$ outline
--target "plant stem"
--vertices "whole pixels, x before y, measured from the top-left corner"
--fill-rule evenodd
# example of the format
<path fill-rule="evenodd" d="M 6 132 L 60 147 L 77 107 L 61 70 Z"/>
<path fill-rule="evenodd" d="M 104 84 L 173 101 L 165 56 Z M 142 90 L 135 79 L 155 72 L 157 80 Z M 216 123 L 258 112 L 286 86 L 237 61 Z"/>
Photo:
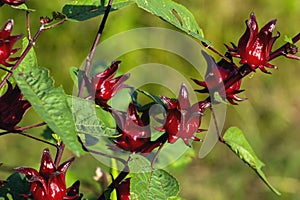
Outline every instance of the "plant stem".
<path fill-rule="evenodd" d="M 41 122 L 41 123 L 36 124 L 24 127 L 23 127 L 13 130 L 2 132 L 1 131 L 0 136 L 3 135 L 11 133 L 21 133 L 25 131 L 26 130 L 42 126 L 46 124 L 45 122 Z"/>
<path fill-rule="evenodd" d="M 26 11 L 26 17 L 27 31 L 27 37 L 30 42 L 31 40 L 31 34 L 30 21 L 30 17 L 29 16 L 30 12 Z"/>
<path fill-rule="evenodd" d="M 9 73 L 12 73 L 12 71 L 3 67 L 0 66 L 0 70 L 1 69 Z"/>
<path fill-rule="evenodd" d="M 21 135 L 35 140 L 41 142 L 52 146 L 56 147 L 58 146 L 50 142 L 37 138 L 33 136 L 27 134 L 23 132 L 22 132 L 18 134 Z"/>
<path fill-rule="evenodd" d="M 121 172 L 120 173 L 117 177 L 117 178 L 113 180 L 113 181 L 101 195 L 97 200 L 108 200 L 105 197 L 105 191 L 107 191 L 107 190 L 112 192 L 113 190 L 114 189 L 120 184 L 123 179 L 124 181 L 124 179 L 129 173 L 129 167 L 126 165 L 123 171 Z"/>
<path fill-rule="evenodd" d="M 85 76 L 88 77 L 89 71 L 90 71 L 91 63 L 93 59 L 96 49 L 97 46 L 99 42 L 103 32 L 105 25 L 106 22 L 112 5 L 113 0 L 110 0 L 108 3 L 107 7 L 101 22 L 96 36 L 91 49 L 90 52 L 90 53 L 86 60 L 85 72 Z M 80 87 L 78 95 L 78 97 L 82 97 L 84 89 L 85 84 L 85 80 L 84 77 L 81 83 L 80 82 Z"/>
<path fill-rule="evenodd" d="M 57 169 L 58 167 L 62 157 L 63 152 L 65 148 L 65 145 L 62 141 L 58 147 L 57 145 L 57 151 L 54 163 L 56 167 Z"/>
<path fill-rule="evenodd" d="M 45 125 L 47 124 L 44 122 L 42 122 L 37 124 L 31 125 L 17 129 L 18 130 L 22 131 L 22 132 L 26 130 L 38 127 Z"/>
<path fill-rule="evenodd" d="M 220 142 L 224 143 L 225 142 L 223 137 L 220 131 L 216 117 L 215 112 L 212 106 L 212 104 L 210 104 L 210 109 L 212 113 L 212 115 L 214 122 L 218 137 Z"/>
<path fill-rule="evenodd" d="M 207 48 L 222 58 L 228 62 L 231 63 L 231 60 L 225 56 L 217 50 L 211 46 L 206 43 L 202 41 L 203 42 L 201 42 L 204 47 Z"/>
<path fill-rule="evenodd" d="M 62 24 L 66 22 L 68 20 L 66 18 L 62 19 L 62 20 L 57 22 L 57 23 L 52 24 L 48 26 L 46 26 L 45 25 L 44 30 L 47 30 L 53 28 Z"/>
<path fill-rule="evenodd" d="M 282 46 L 273 52 L 271 54 L 269 57 L 269 61 L 279 56 L 284 55 L 285 52 L 292 47 L 292 44 L 287 42 L 287 43 Z M 292 40 L 294 44 L 297 43 L 300 39 L 300 33 L 298 33 Z"/>

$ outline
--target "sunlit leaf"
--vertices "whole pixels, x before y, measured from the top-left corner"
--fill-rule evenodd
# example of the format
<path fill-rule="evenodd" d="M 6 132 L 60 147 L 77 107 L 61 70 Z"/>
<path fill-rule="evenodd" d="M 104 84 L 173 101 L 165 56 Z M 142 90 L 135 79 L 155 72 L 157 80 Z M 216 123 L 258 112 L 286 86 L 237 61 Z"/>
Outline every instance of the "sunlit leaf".
<path fill-rule="evenodd" d="M 24 59 L 21 63 L 19 67 L 17 68 L 22 68 L 24 70 L 28 70 L 28 72 L 31 68 L 39 66 L 38 65 L 38 64 L 35 52 L 33 48 L 31 48 Z M 24 52 L 25 51 L 27 46 L 28 46 L 29 42 L 27 38 L 24 38 L 22 42 L 22 47 Z"/>
<path fill-rule="evenodd" d="M 53 79 L 49 76 L 49 72 L 46 68 L 38 67 L 33 49 L 30 52 L 16 69 L 13 74 L 16 81 L 22 92 L 35 110 L 53 131 L 54 133 L 58 134 L 61 139 L 72 152 L 78 156 L 83 152 L 81 148 L 81 144 L 78 142 L 73 119 L 73 116 L 67 102 L 67 96 L 64 91 L 62 87 L 55 88 Z"/>
<path fill-rule="evenodd" d="M 152 99 L 154 102 L 164 107 L 165 108 L 167 108 L 167 105 L 163 102 L 165 101 L 160 100 L 162 99 L 157 96 L 146 91 L 142 90 L 138 90 L 136 91 L 140 92 L 145 95 Z M 150 104 L 146 106 L 150 106 L 153 104 Z"/>
<path fill-rule="evenodd" d="M 137 5 L 141 8 L 155 15 L 160 17 L 166 21 L 180 29 L 190 35 L 198 39 L 207 43 L 209 43 L 205 38 L 204 40 L 204 35 L 202 30 L 197 23 L 193 15 L 187 8 L 182 5 L 172 1 L 173 0 L 136 0 Z"/>
<path fill-rule="evenodd" d="M 293 44 L 293 42 L 292 37 L 290 37 L 286 35 L 284 37 L 284 41 L 289 43 L 292 44 Z"/>
<path fill-rule="evenodd" d="M 94 136 L 100 135 L 98 136 L 110 136 L 114 135 L 115 131 L 115 123 L 114 119 L 110 113 L 106 111 L 99 107 L 96 107 L 93 101 L 69 96 L 68 100 L 69 104 L 72 108 L 72 112 L 74 117 L 76 129 L 77 132 Z"/>
<path fill-rule="evenodd" d="M 278 191 L 270 184 L 265 175 L 261 169 L 264 165 L 264 163 L 258 158 L 250 145 L 244 136 L 241 130 L 236 127 L 231 127 L 225 132 L 224 136 L 225 144 L 242 160 L 255 171 L 271 190 L 278 195 L 281 195 L 279 191 Z"/>
<path fill-rule="evenodd" d="M 130 172 L 131 171 L 135 173 L 131 173 L 131 182 L 130 187 L 131 199 L 136 200 L 166 200 L 170 197 L 174 197 L 178 195 L 179 190 L 179 186 L 177 180 L 167 172 L 161 169 L 152 170 L 150 166 L 150 162 L 145 158 L 141 156 L 134 155 L 129 163 Z"/>
<path fill-rule="evenodd" d="M 36 10 L 28 8 L 25 4 L 22 4 L 18 6 L 10 6 L 13 8 L 25 11 L 29 12 L 33 12 Z"/>
<path fill-rule="evenodd" d="M 104 14 L 109 0 L 76 0 L 69 3 L 68 3 L 63 7 L 62 12 L 62 13 L 66 15 L 69 20 L 78 21 L 83 21 Z M 113 3 L 111 11 L 117 10 L 121 8 L 129 5 L 135 2 L 132 0 L 114 0 Z"/>

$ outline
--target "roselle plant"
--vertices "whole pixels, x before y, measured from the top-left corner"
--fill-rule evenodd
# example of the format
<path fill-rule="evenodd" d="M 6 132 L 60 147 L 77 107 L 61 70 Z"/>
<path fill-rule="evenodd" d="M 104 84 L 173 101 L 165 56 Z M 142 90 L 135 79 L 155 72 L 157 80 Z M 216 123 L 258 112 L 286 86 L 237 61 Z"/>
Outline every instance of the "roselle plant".
<path fill-rule="evenodd" d="M 80 174 L 76 174 L 76 179 L 71 185 L 67 184 L 68 176 L 67 170 L 71 165 L 76 165 L 76 158 L 72 157 L 61 163 L 65 147 L 77 157 L 84 156 L 88 153 L 93 155 L 105 166 L 96 179 L 102 187 L 93 198 L 101 200 L 116 199 L 120 200 L 135 199 L 179 199 L 179 184 L 165 167 L 177 162 L 174 150 L 182 157 L 186 157 L 188 149 L 193 149 L 192 143 L 200 143 L 213 147 L 217 141 L 227 147 L 252 169 L 275 194 L 280 195 L 279 191 L 271 184 L 262 170 L 264 164 L 257 156 L 240 129 L 236 127 L 230 127 L 223 133 L 217 114 L 218 106 L 230 105 L 238 107 L 246 99 L 239 96 L 244 90 L 242 83 L 247 75 L 262 72 L 271 75 L 271 69 L 278 68 L 270 62 L 275 58 L 292 59 L 296 65 L 300 59 L 297 55 L 298 51 L 296 44 L 300 39 L 300 32 L 290 38 L 286 36 L 286 42 L 280 47 L 275 47 L 275 42 L 280 36 L 279 32 L 275 33 L 275 19 L 260 28 L 254 13 L 250 12 L 250 17 L 246 22 L 246 29 L 238 41 L 234 38 L 238 43 L 226 44 L 226 52 L 220 54 L 204 36 L 192 13 L 182 5 L 170 0 L 132 0 L 86 1 L 80 0 L 68 3 L 59 11 L 52 12 L 52 16 L 39 16 L 39 27 L 34 35 L 31 35 L 32 29 L 31 17 L 34 10 L 30 8 L 30 1 L 3 1 L 0 5 L 9 7 L 26 16 L 27 29 L 21 34 L 13 34 L 14 19 L 6 19 L 0 31 L 0 65 L 2 74 L 0 97 L 0 136 L 11 135 L 22 136 L 43 143 L 47 146 L 42 153 L 39 171 L 33 166 L 19 166 L 14 168 L 15 172 L 6 180 L 0 180 L 0 199 L 85 199 L 85 194 L 81 192 Z M 136 76 L 132 73 L 121 74 L 120 69 L 126 60 L 120 61 L 117 56 L 106 64 L 95 62 L 97 46 L 105 32 L 105 26 L 109 26 L 109 13 L 134 4 L 138 7 L 156 16 L 173 25 L 203 46 L 202 50 L 197 53 L 198 60 L 203 59 L 206 63 L 206 72 L 203 77 L 196 75 L 188 78 L 194 83 L 191 91 L 189 82 L 175 82 L 178 92 L 173 96 L 153 93 L 135 86 L 130 80 L 140 79 L 146 82 L 146 78 Z M 63 27 L 67 23 L 84 21 L 102 15 L 99 29 L 83 68 L 70 68 L 70 74 L 75 84 L 73 95 L 67 94 L 61 86 L 56 88 L 47 68 L 39 66 L 34 48 L 43 32 Z M 29 116 L 25 113 L 30 109 L 34 110 L 42 120 L 34 124 L 25 126 L 19 125 L 22 119 Z M 44 137 L 37 137 L 31 134 L 31 129 L 46 126 Z M 214 131 L 209 130 L 202 122 L 210 113 Z M 51 155 L 48 147 L 56 148 L 56 154 Z M 149 77 L 158 76 L 153 66 L 153 74 L 145 74 Z M 117 52 L 122 44 L 116 44 L 113 48 Z M 86 165 L 84 171 L 95 170 Z M 168 42 L 178 43 L 168 36 Z M 128 37 L 128 49 L 131 42 Z M 201 172 L 194 173 L 201 177 Z M 143 48 L 154 48 L 150 45 Z M 145 29 L 139 29 L 142 34 Z M 214 56 L 219 56 L 217 62 Z M 6 160 L 0 160 L 4 165 Z M 140 100 L 145 97 L 147 101 Z M 169 74 L 164 74 L 166 79 Z"/>

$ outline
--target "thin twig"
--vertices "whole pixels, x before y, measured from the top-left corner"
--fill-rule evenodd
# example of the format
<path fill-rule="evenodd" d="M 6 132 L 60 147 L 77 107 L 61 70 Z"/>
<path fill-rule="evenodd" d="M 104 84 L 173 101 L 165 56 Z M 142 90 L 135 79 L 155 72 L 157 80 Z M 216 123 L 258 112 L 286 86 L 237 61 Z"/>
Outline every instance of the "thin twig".
<path fill-rule="evenodd" d="M 221 57 L 222 58 L 228 62 L 231 63 L 232 61 L 217 50 L 211 46 L 206 43 L 202 41 L 203 42 L 201 42 L 204 47 L 210 50 Z"/>
<path fill-rule="evenodd" d="M 0 69 L 1 69 L 9 73 L 12 73 L 12 71 L 1 66 L 0 65 Z"/>
<path fill-rule="evenodd" d="M 21 135 L 35 140 L 49 145 L 53 146 L 57 148 L 57 145 L 47 141 L 41 139 L 27 134 L 23 132 L 18 134 Z"/>
<path fill-rule="evenodd" d="M 120 172 L 120 173 L 107 188 L 100 196 L 97 200 L 108 200 L 105 197 L 105 191 L 109 190 L 112 191 L 121 183 L 129 173 L 129 167 L 126 165 L 123 171 Z"/>
<path fill-rule="evenodd" d="M 290 48 L 292 44 L 288 42 L 287 43 L 280 47 L 278 49 L 271 53 L 271 55 L 269 57 L 269 61 L 272 60 L 277 57 L 281 55 L 284 55 L 285 51 Z M 293 44 L 297 43 L 300 39 L 300 33 L 298 33 L 292 40 Z"/>
<path fill-rule="evenodd" d="M 154 157 L 151 162 L 151 168 L 153 169 L 154 168 L 154 164 L 156 161 L 160 152 L 163 147 L 165 143 L 162 143 L 159 147 L 157 151 L 154 156 Z"/>
<path fill-rule="evenodd" d="M 25 127 L 20 128 L 16 129 L 19 130 L 23 132 L 24 131 L 29 129 L 36 128 L 47 124 L 44 122 L 42 122 L 37 124 L 27 126 Z"/>
<path fill-rule="evenodd" d="M 58 167 L 62 157 L 63 152 L 65 148 L 65 145 L 62 141 L 58 147 L 57 145 L 57 151 L 54 163 L 56 167 L 57 169 Z"/>
<path fill-rule="evenodd" d="M 97 46 L 99 42 L 103 32 L 108 16 L 109 15 L 113 0 L 110 0 L 108 3 L 107 7 L 101 22 L 96 36 L 91 49 L 90 52 L 90 53 L 86 60 L 85 72 L 85 76 L 88 77 L 89 71 L 90 71 L 91 63 L 93 59 L 96 49 Z M 78 93 L 78 97 L 82 97 L 84 89 L 85 83 L 84 79 L 82 79 L 80 86 L 80 88 Z"/>
<path fill-rule="evenodd" d="M 210 109 L 212 113 L 212 115 L 216 129 L 218 137 L 220 142 L 224 143 L 225 142 L 223 137 L 220 131 L 216 117 L 212 104 L 210 105 Z"/>
<path fill-rule="evenodd" d="M 62 20 L 48 26 L 46 26 L 45 25 L 44 30 L 47 30 L 53 28 L 62 24 L 66 22 L 68 20 L 65 18 L 63 19 Z"/>

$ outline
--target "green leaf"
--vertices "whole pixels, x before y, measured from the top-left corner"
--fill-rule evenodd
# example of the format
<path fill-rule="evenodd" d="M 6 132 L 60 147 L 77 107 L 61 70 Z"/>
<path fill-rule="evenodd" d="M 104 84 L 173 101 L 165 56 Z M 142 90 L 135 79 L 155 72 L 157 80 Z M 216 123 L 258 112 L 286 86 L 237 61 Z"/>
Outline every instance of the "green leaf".
<path fill-rule="evenodd" d="M 7 182 L 1 187 L 0 188 L 0 196 L 1 196 L 3 200 L 7 200 L 11 199 L 18 200 L 23 200 L 27 199 L 19 195 L 21 194 L 29 194 L 30 185 L 28 181 L 26 179 L 24 175 L 18 173 L 14 173 L 8 177 Z"/>
<path fill-rule="evenodd" d="M 284 37 L 284 41 L 290 43 L 290 44 L 294 44 L 292 39 L 293 38 L 286 35 Z"/>
<path fill-rule="evenodd" d="M 103 110 L 102 108 L 96 107 L 93 101 L 70 96 L 68 99 L 68 103 L 72 109 L 72 111 L 74 118 L 76 131 L 84 144 L 87 146 L 91 147 L 95 150 L 99 151 L 103 153 L 112 154 L 111 149 L 107 148 L 113 144 L 110 139 L 111 138 L 116 136 L 115 122 L 113 118 L 109 112 Z"/>
<path fill-rule="evenodd" d="M 167 107 L 166 103 L 157 96 L 146 91 L 137 89 L 137 91 L 141 92 L 142 93 L 150 98 L 156 103 L 162 106 L 167 109 Z M 146 105 L 148 106 L 152 106 L 151 102 L 150 104 Z"/>
<path fill-rule="evenodd" d="M 269 182 L 261 169 L 264 165 L 264 163 L 258 158 L 248 142 L 244 136 L 241 130 L 236 127 L 231 127 L 225 132 L 224 136 L 225 144 L 242 160 L 251 167 L 266 184 L 272 191 L 278 195 L 281 195 L 280 192 L 275 189 Z"/>
<path fill-rule="evenodd" d="M 3 96 L 6 92 L 8 88 L 8 84 L 6 84 L 1 88 L 0 89 L 0 96 Z M 1 80 L 3 80 L 2 78 Z M 6 75 L 6 74 L 5 73 L 5 75 Z"/>
<path fill-rule="evenodd" d="M 161 169 L 151 171 L 150 162 L 146 158 L 137 155 L 133 155 L 131 160 L 129 164 L 130 171 L 135 173 L 131 173 L 131 182 L 130 187 L 131 199 L 136 200 L 167 200 L 168 198 L 177 196 L 179 192 L 179 186 L 177 180 L 167 172 Z"/>
<path fill-rule="evenodd" d="M 75 67 L 71 67 L 69 70 L 70 75 L 73 82 L 78 89 L 79 87 L 79 83 L 81 83 L 84 76 L 84 72 L 81 70 Z"/>
<path fill-rule="evenodd" d="M 33 67 L 37 67 L 38 65 L 38 64 L 35 52 L 33 48 L 31 48 L 24 59 L 21 63 L 19 67 L 17 68 L 22 68 L 22 69 L 30 71 L 29 70 Z M 27 46 L 28 46 L 29 42 L 27 38 L 23 38 L 22 44 L 23 50 L 24 52 Z"/>
<path fill-rule="evenodd" d="M 209 43 L 205 38 L 204 40 L 204 35 L 202 30 L 197 23 L 192 13 L 186 8 L 182 5 L 172 1 L 173 0 L 136 0 L 137 5 L 141 8 L 155 15 L 160 17 L 166 21 L 180 29 L 190 35 L 204 42 Z"/>
<path fill-rule="evenodd" d="M 185 200 L 183 198 L 179 197 L 172 197 L 168 198 L 168 200 Z"/>
<path fill-rule="evenodd" d="M 62 10 L 62 13 L 66 15 L 69 20 L 78 21 L 83 21 L 104 14 L 109 0 L 76 0 L 65 5 Z M 135 2 L 133 1 L 135 0 L 114 0 L 113 3 L 111 11 L 117 10 L 121 8 L 129 5 Z"/>
<path fill-rule="evenodd" d="M 95 106 L 94 101 L 69 96 L 68 101 L 69 104 L 72 108 L 72 112 L 74 116 L 76 131 L 80 133 L 87 134 L 94 136 L 111 136 L 115 134 L 115 123 L 114 119 L 110 113 L 106 111 L 105 111 L 101 108 Z"/>
<path fill-rule="evenodd" d="M 64 91 L 62 87 L 55 88 L 53 79 L 49 76 L 49 72 L 46 68 L 38 67 L 36 56 L 33 47 L 28 53 L 24 59 L 16 69 L 13 74 L 16 81 L 22 92 L 31 104 L 35 110 L 42 118 L 47 124 L 52 131 L 56 133 L 71 151 L 78 156 L 83 153 L 80 142 L 78 142 L 72 113 L 67 103 L 67 96 Z M 28 44 L 28 40 L 24 38 L 23 43 L 24 50 Z"/>
<path fill-rule="evenodd" d="M 55 133 L 59 135 L 62 140 L 71 151 L 78 156 L 83 153 L 80 142 L 78 142 L 72 113 L 67 103 L 67 96 L 64 91 L 62 87 L 54 88 L 54 82 L 49 75 L 49 71 L 47 69 L 37 66 L 37 63 L 34 51 L 32 48 L 27 55 L 13 73 L 15 79 L 22 92 L 31 104 L 35 110 Z"/>
<path fill-rule="evenodd" d="M 28 8 L 25 4 L 22 4 L 18 6 L 11 6 L 12 8 L 21 10 L 29 12 L 33 12 L 36 10 Z"/>

